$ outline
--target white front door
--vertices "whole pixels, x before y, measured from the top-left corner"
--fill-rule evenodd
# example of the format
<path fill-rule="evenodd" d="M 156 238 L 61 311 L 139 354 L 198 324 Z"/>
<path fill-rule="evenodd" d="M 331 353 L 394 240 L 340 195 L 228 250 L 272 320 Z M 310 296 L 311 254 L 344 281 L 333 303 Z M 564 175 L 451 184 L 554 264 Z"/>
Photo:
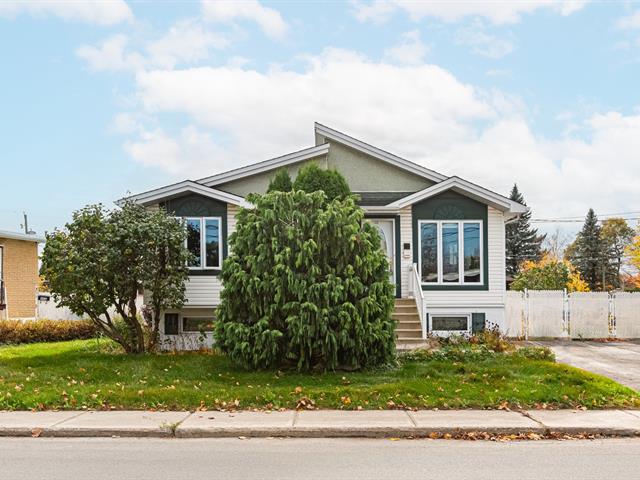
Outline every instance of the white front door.
<path fill-rule="evenodd" d="M 396 284 L 395 275 L 396 256 L 395 233 L 395 219 L 382 219 L 372 218 L 369 219 L 371 223 L 377 226 L 381 241 L 381 247 L 388 259 L 389 263 L 390 279 L 391 283 Z"/>

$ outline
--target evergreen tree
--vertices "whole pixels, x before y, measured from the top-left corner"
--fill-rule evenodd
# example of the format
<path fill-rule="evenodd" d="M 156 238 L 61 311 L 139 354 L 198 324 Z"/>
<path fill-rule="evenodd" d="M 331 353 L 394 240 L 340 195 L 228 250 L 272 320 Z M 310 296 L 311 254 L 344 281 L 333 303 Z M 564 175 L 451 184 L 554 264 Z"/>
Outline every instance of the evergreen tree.
<path fill-rule="evenodd" d="M 293 186 L 291 178 L 288 172 L 285 168 L 282 168 L 277 171 L 275 175 L 271 180 L 267 189 L 267 193 L 275 192 L 276 191 L 287 192 L 292 190 Z"/>
<path fill-rule="evenodd" d="M 567 249 L 566 255 L 568 259 L 576 268 L 584 280 L 588 283 L 591 290 L 603 289 L 602 277 L 604 272 L 606 275 L 606 255 L 601 232 L 601 228 L 598 224 L 598 219 L 592 208 L 590 208 L 585 218 L 584 224 L 575 241 Z"/>
<path fill-rule="evenodd" d="M 311 163 L 300 170 L 296 178 L 293 186 L 295 190 L 301 190 L 308 193 L 319 191 L 323 191 L 329 201 L 337 198 L 343 199 L 351 194 L 349 186 L 345 178 L 336 169 L 322 169 L 316 163 Z"/>
<path fill-rule="evenodd" d="M 306 193 L 298 190 L 291 192 L 275 192 L 261 196 L 253 194 L 246 197 L 256 208 L 241 210 L 237 218 L 237 228 L 230 238 L 230 255 L 224 262 L 221 275 L 224 286 L 215 329 L 216 346 L 241 365 L 255 369 L 283 366 L 295 366 L 299 370 L 330 370 L 341 367 L 356 368 L 385 364 L 392 360 L 395 349 L 395 323 L 391 316 L 394 303 L 394 287 L 389 281 L 387 260 L 380 247 L 380 240 L 376 228 L 364 219 L 364 211 L 356 205 L 353 196 L 328 202 L 323 192 Z"/>
<path fill-rule="evenodd" d="M 515 221 L 510 223 L 505 226 L 506 238 L 506 272 L 508 276 L 514 277 L 519 273 L 522 262 L 527 261 L 531 261 L 535 262 L 540 260 L 542 256 L 542 243 L 547 235 L 538 235 L 538 230 L 530 226 L 531 211 L 524 213 Z M 510 194 L 510 199 L 526 206 L 526 204 L 523 196 L 515 183 Z"/>

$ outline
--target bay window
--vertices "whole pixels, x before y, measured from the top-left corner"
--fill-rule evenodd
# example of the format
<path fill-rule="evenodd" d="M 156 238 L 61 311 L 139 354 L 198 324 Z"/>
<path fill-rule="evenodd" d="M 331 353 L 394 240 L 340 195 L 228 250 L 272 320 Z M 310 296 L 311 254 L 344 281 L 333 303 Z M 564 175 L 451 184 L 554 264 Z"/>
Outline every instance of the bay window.
<path fill-rule="evenodd" d="M 419 244 L 419 269 L 422 283 L 426 285 L 479 285 L 483 284 L 482 235 L 482 221 L 450 221 L 422 220 L 418 222 L 419 228 L 418 236 Z"/>
<path fill-rule="evenodd" d="M 221 217 L 189 217 L 185 219 L 186 221 L 187 235 L 186 244 L 187 248 L 192 255 L 189 265 L 189 269 L 217 269 L 221 268 L 222 258 Z"/>

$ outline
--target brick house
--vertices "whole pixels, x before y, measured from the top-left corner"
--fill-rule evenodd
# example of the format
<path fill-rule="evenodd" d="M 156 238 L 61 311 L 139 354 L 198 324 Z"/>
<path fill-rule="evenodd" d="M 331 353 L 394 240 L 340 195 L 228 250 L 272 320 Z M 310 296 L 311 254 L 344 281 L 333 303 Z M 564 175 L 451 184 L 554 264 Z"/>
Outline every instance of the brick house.
<path fill-rule="evenodd" d="M 0 230 L 0 319 L 31 319 L 36 317 L 36 292 L 38 284 L 38 244 L 45 240 L 38 236 Z"/>

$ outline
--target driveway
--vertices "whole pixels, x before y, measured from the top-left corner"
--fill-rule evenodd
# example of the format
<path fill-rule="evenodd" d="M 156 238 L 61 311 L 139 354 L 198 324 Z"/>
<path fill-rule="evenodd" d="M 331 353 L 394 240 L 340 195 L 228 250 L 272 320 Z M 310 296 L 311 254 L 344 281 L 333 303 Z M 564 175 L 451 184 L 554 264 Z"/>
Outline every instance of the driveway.
<path fill-rule="evenodd" d="M 640 342 L 636 341 L 630 342 L 609 342 L 605 343 L 584 341 L 534 341 L 535 344 L 548 346 L 554 351 L 557 361 L 564 363 L 608 377 L 624 385 L 640 391 Z"/>

